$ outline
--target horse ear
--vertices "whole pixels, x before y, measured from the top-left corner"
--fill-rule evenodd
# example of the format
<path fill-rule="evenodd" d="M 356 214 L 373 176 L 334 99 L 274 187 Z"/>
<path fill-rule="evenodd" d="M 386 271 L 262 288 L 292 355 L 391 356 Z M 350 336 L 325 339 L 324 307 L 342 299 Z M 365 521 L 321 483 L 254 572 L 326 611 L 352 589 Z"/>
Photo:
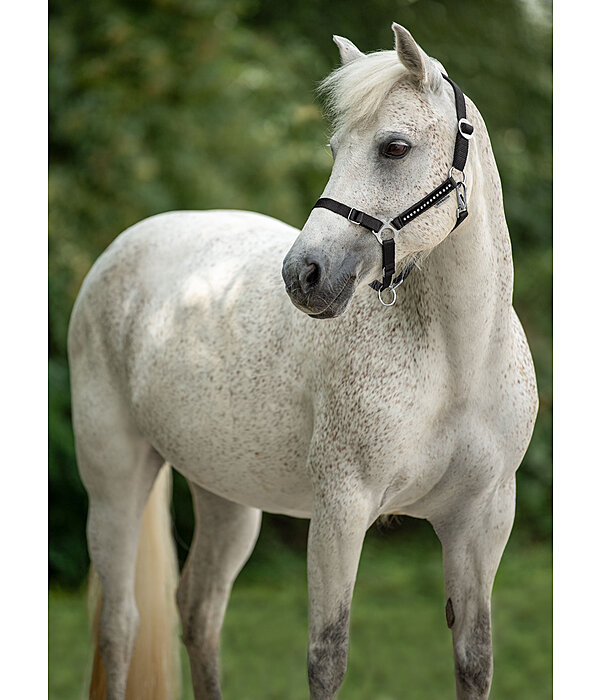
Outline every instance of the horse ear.
<path fill-rule="evenodd" d="M 415 83 L 422 88 L 426 86 L 430 81 L 429 69 L 432 63 L 429 58 L 418 45 L 408 30 L 395 22 L 391 24 L 395 35 L 395 49 L 398 55 L 400 62 L 406 67 Z"/>
<path fill-rule="evenodd" d="M 337 35 L 333 35 L 333 41 L 338 47 L 340 54 L 342 65 L 345 65 L 360 57 L 364 57 L 364 54 L 348 39 Z"/>

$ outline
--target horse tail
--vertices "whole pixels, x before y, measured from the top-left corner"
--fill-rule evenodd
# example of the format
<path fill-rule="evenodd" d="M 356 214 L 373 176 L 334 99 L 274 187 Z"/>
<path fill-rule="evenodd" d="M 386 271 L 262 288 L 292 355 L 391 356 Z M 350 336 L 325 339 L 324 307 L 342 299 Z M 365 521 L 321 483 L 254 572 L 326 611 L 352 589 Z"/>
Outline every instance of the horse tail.
<path fill-rule="evenodd" d="M 180 674 L 178 628 L 178 617 L 175 601 L 175 595 L 178 578 L 178 568 L 173 540 L 171 536 L 170 506 L 172 479 L 170 466 L 165 464 L 158 474 L 143 515 L 136 565 L 135 584 L 135 596 L 139 617 L 139 624 L 133 654 L 128 673 L 126 700 L 172 700 L 180 696 Z M 95 569 L 91 566 L 88 600 L 93 617 L 92 628 L 94 654 L 89 696 L 90 700 L 106 700 L 106 678 L 104 666 L 98 647 L 98 629 L 102 602 L 100 583 Z"/>

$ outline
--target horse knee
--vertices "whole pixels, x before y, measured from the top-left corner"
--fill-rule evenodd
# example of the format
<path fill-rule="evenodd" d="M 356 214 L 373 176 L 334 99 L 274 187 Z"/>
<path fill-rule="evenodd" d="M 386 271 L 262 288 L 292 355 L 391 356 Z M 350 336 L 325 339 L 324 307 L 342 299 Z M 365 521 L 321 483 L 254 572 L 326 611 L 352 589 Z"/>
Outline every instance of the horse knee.
<path fill-rule="evenodd" d="M 308 658 L 308 675 L 311 700 L 326 700 L 333 697 L 343 681 L 347 666 L 348 642 L 348 629 L 349 609 L 341 613 L 338 620 L 326 626 L 318 636 L 315 642 L 310 644 Z"/>
<path fill-rule="evenodd" d="M 334 697 L 343 680 L 347 665 L 347 644 L 344 648 L 335 650 L 328 647 L 315 647 L 310 649 L 308 663 L 308 676 L 311 700 L 327 700 Z"/>
<path fill-rule="evenodd" d="M 476 655 L 467 655 L 464 660 L 456 660 L 456 672 L 457 684 L 459 691 L 459 698 L 462 700 L 478 700 L 487 698 L 489 694 L 492 677 L 492 667 L 491 654 L 488 656 L 478 654 Z"/>
<path fill-rule="evenodd" d="M 455 667 L 458 695 L 461 700 L 478 700 L 488 698 L 492 679 L 493 667 L 491 628 L 489 616 L 482 616 L 478 617 L 464 644 L 456 648 L 455 655 Z"/>
<path fill-rule="evenodd" d="M 335 650 L 317 647 L 310 650 L 308 664 L 308 677 L 311 700 L 328 700 L 333 697 L 343 681 L 347 665 L 347 646 L 342 649 Z"/>

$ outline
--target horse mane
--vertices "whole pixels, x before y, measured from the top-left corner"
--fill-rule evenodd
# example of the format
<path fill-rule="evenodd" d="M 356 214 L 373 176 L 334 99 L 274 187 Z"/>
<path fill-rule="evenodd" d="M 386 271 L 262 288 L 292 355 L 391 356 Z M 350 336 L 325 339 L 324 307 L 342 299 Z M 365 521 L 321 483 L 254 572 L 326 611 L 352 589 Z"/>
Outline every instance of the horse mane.
<path fill-rule="evenodd" d="M 396 51 L 377 51 L 365 55 L 337 68 L 318 85 L 317 92 L 324 99 L 325 109 L 332 122 L 335 130 L 355 127 L 374 116 L 393 87 L 402 79 L 408 80 L 409 72 L 400 61 Z M 440 69 L 431 71 L 430 86 L 435 91 L 443 81 L 439 71 L 444 69 L 437 60 L 428 57 L 431 66 Z"/>

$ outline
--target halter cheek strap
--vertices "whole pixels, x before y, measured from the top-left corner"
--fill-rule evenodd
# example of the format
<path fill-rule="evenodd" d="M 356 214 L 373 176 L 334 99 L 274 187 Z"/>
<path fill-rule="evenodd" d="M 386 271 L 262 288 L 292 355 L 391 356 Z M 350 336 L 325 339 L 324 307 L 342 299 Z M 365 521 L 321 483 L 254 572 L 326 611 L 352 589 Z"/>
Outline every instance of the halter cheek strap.
<path fill-rule="evenodd" d="M 403 269 L 398 277 L 394 278 L 395 270 L 395 242 L 398 231 L 428 209 L 439 205 L 449 197 L 452 191 L 456 191 L 457 201 L 456 222 L 452 231 L 468 216 L 464 169 L 468 154 L 468 142 L 475 131 L 466 118 L 466 108 L 464 95 L 458 85 L 446 75 L 442 74 L 443 78 L 453 87 L 458 123 L 452 165 L 447 179 L 440 185 L 393 219 L 387 223 L 335 200 L 325 197 L 318 200 L 313 208 L 325 208 L 372 232 L 376 237 L 382 246 L 382 281 L 376 280 L 368 285 L 378 292 L 380 301 L 385 305 L 392 305 L 396 297 L 395 288 L 405 280 L 415 265 L 414 261 Z M 391 289 L 393 297 L 390 303 L 383 302 L 380 292 L 387 288 Z M 462 179 L 457 180 L 453 176 L 454 172 L 462 174 Z M 392 235 L 384 238 L 386 233 Z"/>

